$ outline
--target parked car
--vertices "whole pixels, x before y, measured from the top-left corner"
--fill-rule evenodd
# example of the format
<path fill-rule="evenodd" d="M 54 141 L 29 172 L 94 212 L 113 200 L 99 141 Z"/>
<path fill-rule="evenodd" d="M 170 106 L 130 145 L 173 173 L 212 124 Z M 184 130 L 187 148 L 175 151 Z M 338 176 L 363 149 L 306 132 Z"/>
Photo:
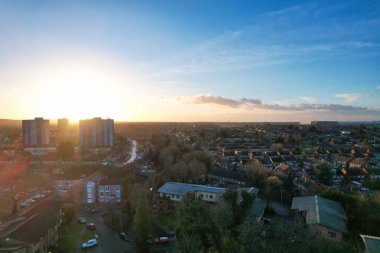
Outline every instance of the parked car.
<path fill-rule="evenodd" d="M 85 226 L 90 230 L 96 230 L 96 227 L 94 223 L 89 223 Z"/>
<path fill-rule="evenodd" d="M 25 208 L 29 206 L 31 204 L 29 204 L 25 202 L 20 204 L 20 208 Z"/>
<path fill-rule="evenodd" d="M 155 243 L 158 244 L 165 244 L 169 243 L 169 237 L 158 237 L 160 238 L 156 238 Z"/>
<path fill-rule="evenodd" d="M 90 239 L 90 240 L 82 244 L 82 248 L 87 248 L 96 247 L 98 243 L 97 244 L 97 239 Z"/>
<path fill-rule="evenodd" d="M 85 206 L 85 211 L 88 213 L 94 213 L 98 210 L 94 207 L 88 206 L 86 208 Z"/>
<path fill-rule="evenodd" d="M 86 222 L 86 221 L 83 217 L 79 217 L 78 219 L 77 217 L 77 222 L 81 224 L 85 224 Z"/>
<path fill-rule="evenodd" d="M 121 232 L 120 234 L 120 238 L 123 240 L 128 241 L 128 238 L 125 232 Z"/>

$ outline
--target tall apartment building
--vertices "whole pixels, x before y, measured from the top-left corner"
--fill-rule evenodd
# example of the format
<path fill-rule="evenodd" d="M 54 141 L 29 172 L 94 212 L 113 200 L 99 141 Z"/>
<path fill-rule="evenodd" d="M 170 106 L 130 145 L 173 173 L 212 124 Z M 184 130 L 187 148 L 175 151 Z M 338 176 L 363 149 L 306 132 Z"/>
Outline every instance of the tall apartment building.
<path fill-rule="evenodd" d="M 57 122 L 58 128 L 58 129 L 60 132 L 64 132 L 68 129 L 69 125 L 69 120 L 66 118 L 60 118 L 60 120 L 59 118 Z"/>
<path fill-rule="evenodd" d="M 22 123 L 22 127 L 23 143 L 24 147 L 37 146 L 41 146 L 48 145 L 49 143 L 49 120 L 48 120 L 41 118 L 36 118 L 33 120 L 23 120 Z"/>
<path fill-rule="evenodd" d="M 94 119 L 81 120 L 79 125 L 80 131 L 80 146 L 85 148 L 106 147 L 112 147 L 114 144 L 114 119 L 110 119 L 92 118 Z"/>

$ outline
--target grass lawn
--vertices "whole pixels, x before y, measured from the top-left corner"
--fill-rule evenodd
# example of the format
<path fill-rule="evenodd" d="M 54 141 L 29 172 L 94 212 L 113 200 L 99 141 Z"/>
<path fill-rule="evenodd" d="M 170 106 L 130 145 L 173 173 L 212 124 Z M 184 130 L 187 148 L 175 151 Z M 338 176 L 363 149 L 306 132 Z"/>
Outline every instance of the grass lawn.
<path fill-rule="evenodd" d="M 62 226 L 58 244 L 59 248 L 59 252 L 73 253 L 77 252 L 79 245 L 80 244 L 91 239 L 95 238 L 94 233 L 88 230 L 84 224 L 80 224 L 75 222 L 71 222 L 73 223 L 67 224 Z"/>

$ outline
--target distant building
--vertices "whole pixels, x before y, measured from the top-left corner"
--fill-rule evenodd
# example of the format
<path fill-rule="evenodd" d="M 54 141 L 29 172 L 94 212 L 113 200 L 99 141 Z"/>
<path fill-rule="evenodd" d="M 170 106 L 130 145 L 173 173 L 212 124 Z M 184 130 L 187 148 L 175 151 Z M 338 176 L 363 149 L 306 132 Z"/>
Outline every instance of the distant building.
<path fill-rule="evenodd" d="M 315 195 L 316 196 L 298 197 L 293 198 L 291 209 L 296 217 L 304 221 L 308 225 L 314 226 L 318 230 L 322 236 L 333 240 L 340 241 L 343 239 L 343 234 L 348 233 L 346 225 L 347 217 L 342 205 L 338 202 L 331 200 Z"/>
<path fill-rule="evenodd" d="M 81 178 L 73 176 L 74 177 L 66 176 L 60 176 L 60 178 L 56 180 L 55 184 L 58 195 L 63 202 L 67 202 L 82 203 L 83 183 L 81 179 Z"/>
<path fill-rule="evenodd" d="M 336 121 L 311 121 L 311 125 L 319 126 L 328 127 L 333 127 L 338 125 L 338 122 Z"/>
<path fill-rule="evenodd" d="M 58 129 L 60 132 L 64 132 L 67 131 L 67 130 L 69 126 L 69 120 L 66 118 L 60 118 L 62 119 L 58 119 L 57 123 L 58 127 Z"/>
<path fill-rule="evenodd" d="M 227 170 L 222 168 L 214 167 L 214 169 L 210 171 L 211 172 L 207 175 L 210 182 L 220 184 L 218 185 L 227 186 L 234 186 L 238 187 L 245 186 L 246 184 L 246 178 L 245 174 L 240 172 L 236 171 Z"/>
<path fill-rule="evenodd" d="M 23 120 L 22 123 L 22 127 L 23 143 L 24 147 L 39 146 L 45 146 L 49 144 L 49 120 L 48 120 L 41 118 L 36 118 L 33 120 Z"/>
<path fill-rule="evenodd" d="M 121 203 L 122 197 L 122 184 L 121 180 L 117 179 L 104 179 L 99 182 L 98 192 L 99 190 L 99 202 L 102 203 L 110 203 L 114 204 L 117 203 Z"/>
<path fill-rule="evenodd" d="M 114 119 L 110 119 L 92 118 L 94 119 L 80 120 L 79 124 L 80 132 L 80 146 L 83 148 L 112 147 L 114 144 Z"/>
<path fill-rule="evenodd" d="M 174 201 L 179 202 L 184 197 L 188 194 L 193 194 L 196 198 L 200 197 L 203 201 L 212 202 L 217 202 L 225 191 L 225 188 L 213 187 L 209 186 L 192 184 L 173 182 L 168 182 L 160 188 L 157 191 L 162 198 L 169 198 Z"/>

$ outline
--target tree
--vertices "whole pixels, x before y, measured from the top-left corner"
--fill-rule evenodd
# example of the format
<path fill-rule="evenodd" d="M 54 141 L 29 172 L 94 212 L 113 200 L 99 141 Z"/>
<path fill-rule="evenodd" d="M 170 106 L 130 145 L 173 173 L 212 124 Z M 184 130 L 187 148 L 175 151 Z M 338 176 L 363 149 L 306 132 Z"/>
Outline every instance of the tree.
<path fill-rule="evenodd" d="M 291 173 L 289 173 L 287 178 L 284 183 L 284 187 L 286 191 L 287 190 L 289 192 L 291 192 L 294 188 L 293 181 L 293 177 Z"/>
<path fill-rule="evenodd" d="M 275 190 L 278 190 L 283 184 L 281 180 L 276 176 L 269 176 L 266 180 L 266 190 L 267 204 L 267 208 L 269 208 L 269 200 L 272 196 Z"/>
<path fill-rule="evenodd" d="M 149 248 L 147 242 L 152 231 L 151 214 L 150 206 L 148 200 L 149 199 L 148 195 L 145 191 L 141 191 L 137 196 L 136 203 L 135 215 L 133 221 L 134 239 L 137 250 L 142 253 L 149 252 Z"/>
<path fill-rule="evenodd" d="M 72 222 L 76 214 L 76 212 L 74 208 L 73 207 L 69 207 L 69 208 L 64 209 L 64 213 L 63 222 L 64 224 L 68 224 Z"/>
<path fill-rule="evenodd" d="M 202 243 L 198 235 L 193 234 L 189 234 L 191 235 L 185 237 L 181 237 L 176 245 L 177 252 L 182 253 L 200 253 L 204 252 L 202 249 Z"/>
<path fill-rule="evenodd" d="M 178 220 L 177 239 L 177 250 L 182 253 L 199 252 L 206 252 L 210 246 L 209 237 L 210 232 L 211 232 L 209 223 L 210 219 L 208 211 L 205 207 L 203 202 L 199 199 L 193 198 L 192 195 L 184 198 L 177 212 Z"/>
<path fill-rule="evenodd" d="M 284 144 L 285 142 L 284 138 L 281 136 L 277 137 L 277 139 L 275 141 L 275 143 L 279 143 Z"/>
<path fill-rule="evenodd" d="M 57 148 L 57 153 L 58 157 L 62 158 L 63 159 L 71 159 L 74 155 L 74 148 L 72 142 L 68 141 L 67 141 L 59 144 Z"/>
<path fill-rule="evenodd" d="M 319 164 L 315 167 L 314 172 L 318 177 L 320 182 L 325 185 L 330 186 L 332 181 L 332 176 L 330 163 L 324 162 Z"/>
<path fill-rule="evenodd" d="M 212 239 L 213 247 L 211 252 L 241 252 L 243 249 L 239 242 L 238 243 L 241 231 L 240 227 L 241 225 L 247 217 L 247 213 L 252 204 L 255 196 L 245 191 L 238 192 L 237 190 L 229 189 L 223 195 L 222 199 L 212 211 L 212 227 L 214 227 L 212 235 Z"/>
<path fill-rule="evenodd" d="M 260 189 L 262 189 L 265 187 L 266 179 L 268 175 L 268 171 L 267 168 L 262 165 L 258 160 L 253 160 L 255 161 L 251 161 L 248 165 L 247 172 L 247 178 L 248 184 L 256 187 Z"/>

